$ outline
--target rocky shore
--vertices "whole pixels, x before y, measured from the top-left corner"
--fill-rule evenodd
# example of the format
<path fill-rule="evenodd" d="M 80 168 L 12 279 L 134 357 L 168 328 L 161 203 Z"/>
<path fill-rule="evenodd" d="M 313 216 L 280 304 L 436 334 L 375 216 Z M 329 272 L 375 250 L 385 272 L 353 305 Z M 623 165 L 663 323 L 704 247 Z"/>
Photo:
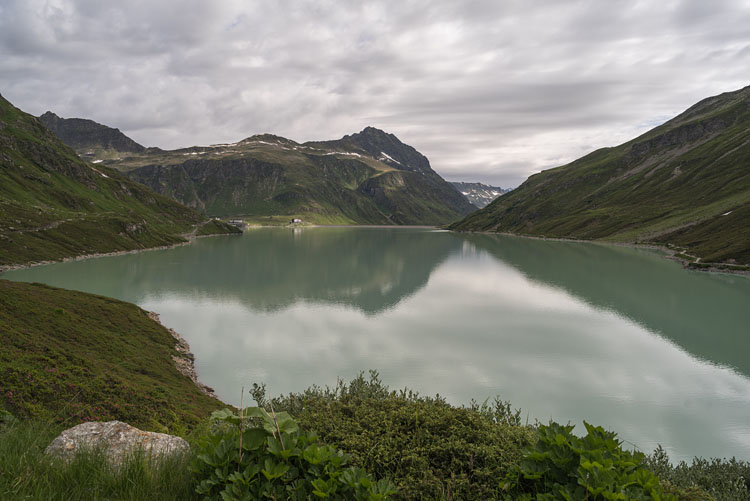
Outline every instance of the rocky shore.
<path fill-rule="evenodd" d="M 147 312 L 148 317 L 165 327 L 177 342 L 174 348 L 179 352 L 177 356 L 172 355 L 172 359 L 178 371 L 192 380 L 204 395 L 219 399 L 214 393 L 214 389 L 200 382 L 198 379 L 194 364 L 195 357 L 191 351 L 188 342 L 177 332 L 161 323 L 159 314 L 152 312 Z"/>

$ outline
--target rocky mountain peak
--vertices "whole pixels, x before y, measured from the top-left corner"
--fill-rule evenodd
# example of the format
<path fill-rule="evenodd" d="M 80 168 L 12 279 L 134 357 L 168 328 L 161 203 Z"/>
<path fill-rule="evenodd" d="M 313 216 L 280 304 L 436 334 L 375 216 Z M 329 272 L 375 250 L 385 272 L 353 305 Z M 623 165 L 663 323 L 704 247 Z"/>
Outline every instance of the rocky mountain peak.
<path fill-rule="evenodd" d="M 76 149 L 90 148 L 94 149 L 99 148 L 124 152 L 143 152 L 145 147 L 137 143 L 125 135 L 118 129 L 109 127 L 98 123 L 92 120 L 76 118 L 65 119 L 58 116 L 50 110 L 39 117 L 40 121 L 66 144 Z"/>
<path fill-rule="evenodd" d="M 400 170 L 414 171 L 425 173 L 433 173 L 428 159 L 414 148 L 401 142 L 395 135 L 373 127 L 369 126 L 358 133 L 344 136 L 340 141 L 351 144 L 362 149 L 374 157 Z"/>

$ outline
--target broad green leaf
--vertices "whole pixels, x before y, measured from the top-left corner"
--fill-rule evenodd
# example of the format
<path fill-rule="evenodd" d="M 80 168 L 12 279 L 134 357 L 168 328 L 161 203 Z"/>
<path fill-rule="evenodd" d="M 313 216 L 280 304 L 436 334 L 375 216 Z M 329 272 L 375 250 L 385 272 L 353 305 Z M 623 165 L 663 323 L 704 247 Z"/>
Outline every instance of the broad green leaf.
<path fill-rule="evenodd" d="M 263 446 L 268 436 L 265 430 L 261 428 L 251 428 L 244 431 L 242 435 L 242 448 L 249 451 L 256 450 Z"/>

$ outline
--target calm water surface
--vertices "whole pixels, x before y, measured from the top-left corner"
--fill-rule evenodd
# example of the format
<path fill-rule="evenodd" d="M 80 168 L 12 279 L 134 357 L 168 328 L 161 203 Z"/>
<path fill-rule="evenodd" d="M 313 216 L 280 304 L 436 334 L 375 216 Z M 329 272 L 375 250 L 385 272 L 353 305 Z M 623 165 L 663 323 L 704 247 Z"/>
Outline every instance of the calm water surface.
<path fill-rule="evenodd" d="M 191 343 L 200 377 L 226 402 L 239 403 L 240 387 L 264 381 L 272 394 L 302 391 L 311 384 L 334 385 L 338 378 L 349 379 L 373 367 L 392 388 L 406 387 L 431 395 L 438 393 L 457 405 L 500 395 L 533 419 L 580 423 L 583 419 L 616 430 L 621 438 L 649 453 L 660 442 L 674 459 L 690 459 L 693 455 L 750 458 L 750 278 L 689 272 L 653 251 L 580 243 L 545 241 L 502 236 L 464 235 L 423 229 L 309 228 L 250 230 L 241 237 L 201 239 L 192 245 L 168 250 L 58 264 L 7 273 L 2 278 L 39 282 L 116 297 L 160 313 L 162 322 L 180 332 Z"/>

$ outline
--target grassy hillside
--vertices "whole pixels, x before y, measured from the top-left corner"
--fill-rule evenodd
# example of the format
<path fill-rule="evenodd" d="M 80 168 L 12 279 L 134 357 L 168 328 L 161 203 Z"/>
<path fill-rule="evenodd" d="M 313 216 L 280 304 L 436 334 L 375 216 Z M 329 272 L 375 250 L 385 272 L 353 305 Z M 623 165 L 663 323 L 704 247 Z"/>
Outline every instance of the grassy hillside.
<path fill-rule="evenodd" d="M 424 156 L 392 135 L 371 127 L 336 141 L 300 143 L 269 134 L 257 135 L 235 143 L 166 151 L 155 148 L 136 150 L 130 147 L 111 155 L 112 141 L 96 127 L 83 128 L 69 120 L 59 119 L 52 122 L 59 134 L 82 156 L 126 172 L 128 176 L 156 191 L 210 216 L 292 216 L 316 223 L 345 224 L 447 224 L 476 209 L 433 170 Z"/>
<path fill-rule="evenodd" d="M 750 87 L 723 94 L 702 101 L 675 118 L 635 139 L 617 147 L 598 150 L 570 164 L 533 175 L 518 188 L 502 196 L 484 209 L 451 226 L 459 231 L 497 231 L 540 236 L 591 239 L 625 242 L 651 242 L 681 247 L 706 262 L 750 263 Z"/>
<path fill-rule="evenodd" d="M 71 426 L 89 420 L 121 420 L 138 427 L 157 431 L 190 429 L 220 405 L 219 401 L 201 393 L 191 380 L 177 371 L 171 357 L 177 355 L 174 338 L 166 329 L 135 305 L 108 298 L 36 284 L 26 284 L 0 280 L 0 406 L 18 417 L 37 418 Z"/>
<path fill-rule="evenodd" d="M 204 218 L 196 212 L 152 191 L 109 168 L 84 162 L 35 118 L 17 109 L 0 96 L 0 267 L 37 261 L 56 260 L 83 254 L 129 250 L 179 243 L 185 240 L 179 234 L 189 232 Z"/>

